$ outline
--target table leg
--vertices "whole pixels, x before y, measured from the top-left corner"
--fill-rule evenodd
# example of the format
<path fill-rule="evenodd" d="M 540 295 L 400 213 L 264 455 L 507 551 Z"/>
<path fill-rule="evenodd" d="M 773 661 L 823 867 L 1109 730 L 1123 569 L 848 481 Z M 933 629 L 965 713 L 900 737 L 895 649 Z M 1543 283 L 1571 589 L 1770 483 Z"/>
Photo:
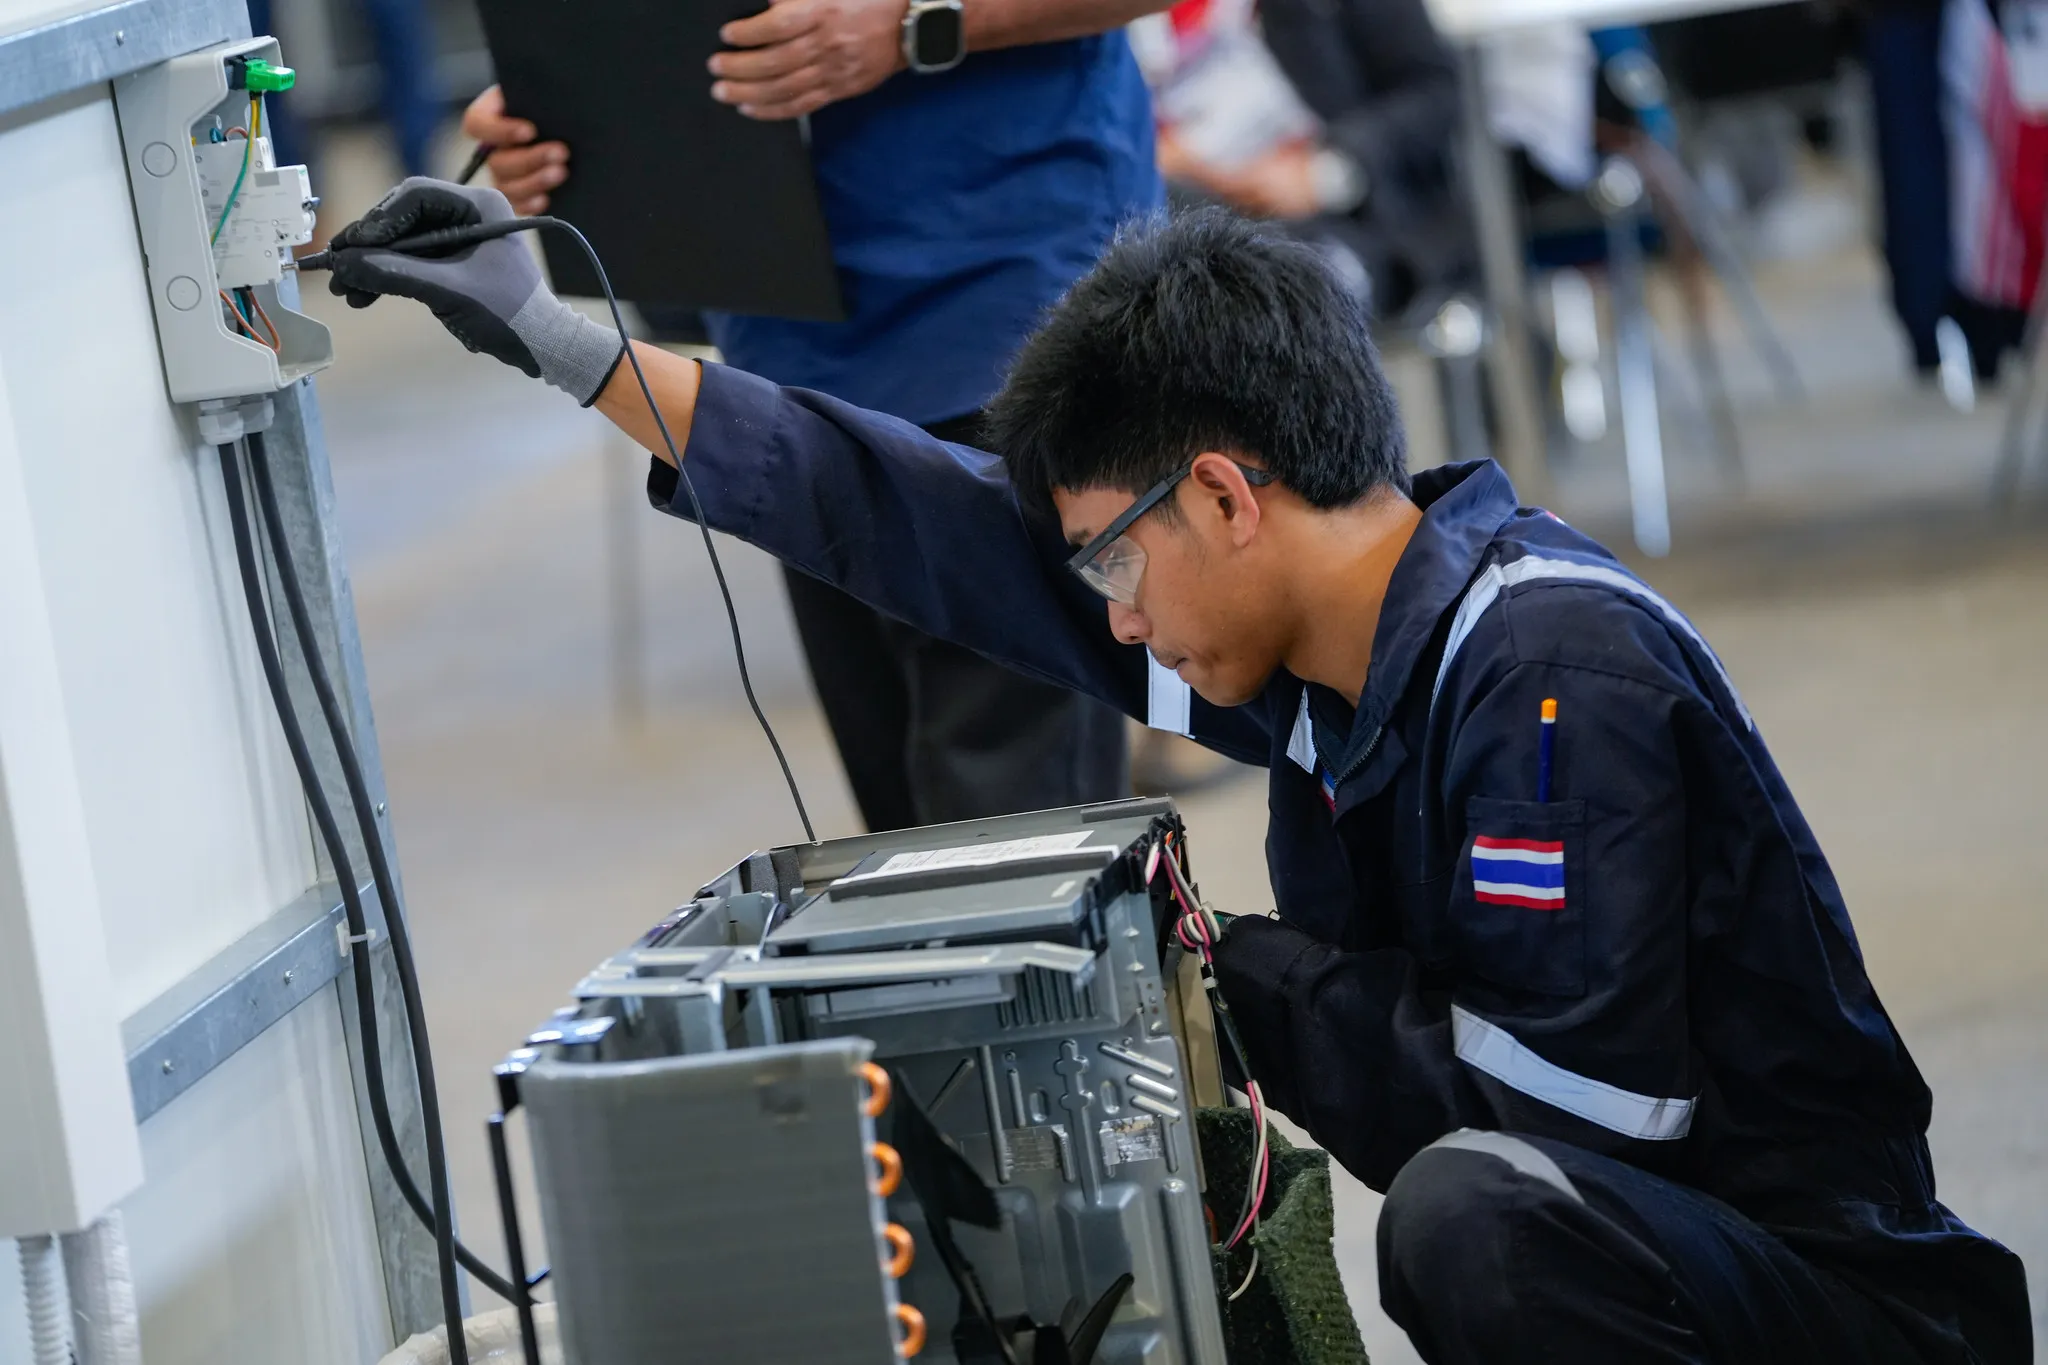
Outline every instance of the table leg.
<path fill-rule="evenodd" d="M 1489 132 L 1478 49 L 1467 42 L 1459 47 L 1459 75 L 1463 105 L 1465 175 L 1474 215 L 1482 277 L 1492 328 L 1487 355 L 1497 434 L 1495 454 L 1513 480 L 1523 504 L 1536 505 L 1549 496 L 1545 428 L 1530 341 L 1522 232 L 1506 152 Z"/>
<path fill-rule="evenodd" d="M 1608 160 L 1593 192 L 1605 218 L 1609 248 L 1609 279 L 1616 334 L 1615 357 L 1634 540 L 1644 554 L 1659 558 L 1671 552 L 1671 530 L 1651 323 L 1647 309 L 1644 260 L 1641 241 L 1643 185 L 1633 165 L 1619 157 Z"/>

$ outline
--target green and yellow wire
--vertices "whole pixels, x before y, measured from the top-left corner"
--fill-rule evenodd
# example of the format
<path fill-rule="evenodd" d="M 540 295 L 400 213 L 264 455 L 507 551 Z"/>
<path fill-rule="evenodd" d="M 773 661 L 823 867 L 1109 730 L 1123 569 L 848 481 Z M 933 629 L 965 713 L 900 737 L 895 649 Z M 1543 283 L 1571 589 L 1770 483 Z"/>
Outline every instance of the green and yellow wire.
<path fill-rule="evenodd" d="M 261 107 L 258 97 L 252 94 L 250 99 L 251 117 L 250 129 L 245 135 L 245 151 L 242 164 L 210 237 L 210 245 L 216 244 L 236 201 L 250 166 L 255 138 L 260 134 Z"/>

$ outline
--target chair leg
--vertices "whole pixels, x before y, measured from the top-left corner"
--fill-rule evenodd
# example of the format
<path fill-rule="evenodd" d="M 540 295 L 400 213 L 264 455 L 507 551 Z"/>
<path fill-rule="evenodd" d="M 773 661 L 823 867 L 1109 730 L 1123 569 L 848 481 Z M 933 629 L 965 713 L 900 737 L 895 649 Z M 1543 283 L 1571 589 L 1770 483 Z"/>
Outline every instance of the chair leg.
<path fill-rule="evenodd" d="M 1460 295 L 1445 302 L 1422 330 L 1421 342 L 1435 369 L 1444 417 L 1448 459 L 1459 463 L 1492 455 L 1492 442 L 1487 429 L 1487 411 L 1482 360 L 1486 340 L 1483 316 L 1474 302 Z"/>
<path fill-rule="evenodd" d="M 2044 325 L 2048 323 L 2048 257 L 2045 257 L 2020 348 L 2018 381 L 2010 398 L 1992 483 L 1992 497 L 1995 504 L 2010 504 L 2017 495 L 2025 461 L 2024 434 L 2031 408 L 2040 362 L 2040 343 Z M 2044 431 L 2044 449 L 2048 449 L 2048 431 Z"/>
<path fill-rule="evenodd" d="M 1608 427 L 1605 386 L 1602 377 L 1602 349 L 1598 308 L 1590 283 L 1579 269 L 1566 267 L 1552 273 L 1550 284 L 1553 342 L 1560 362 L 1558 389 L 1565 428 L 1578 442 L 1591 443 L 1603 439 Z"/>
<path fill-rule="evenodd" d="M 1741 439 L 1725 378 L 1707 325 L 1703 267 L 1699 253 L 1689 247 L 1677 253 L 1676 264 L 1691 364 L 1696 377 L 1715 448 L 1725 474 L 1733 483 L 1741 484 L 1745 478 Z"/>
<path fill-rule="evenodd" d="M 1639 158 L 1642 171 L 1661 199 L 1667 201 L 1728 292 L 1754 346 L 1785 402 L 1804 401 L 1805 389 L 1794 362 L 1762 306 L 1752 278 L 1713 207 L 1678 158 L 1652 139 L 1638 138 L 1630 149 L 1630 158 Z"/>
<path fill-rule="evenodd" d="M 1644 262 L 1640 236 L 1644 188 L 1641 174 L 1627 158 L 1609 157 L 1595 183 L 1592 194 L 1605 219 L 1616 336 L 1615 350 L 1621 420 L 1635 543 L 1644 554 L 1660 558 L 1671 551 L 1671 530 L 1653 345 L 1644 291 Z"/>

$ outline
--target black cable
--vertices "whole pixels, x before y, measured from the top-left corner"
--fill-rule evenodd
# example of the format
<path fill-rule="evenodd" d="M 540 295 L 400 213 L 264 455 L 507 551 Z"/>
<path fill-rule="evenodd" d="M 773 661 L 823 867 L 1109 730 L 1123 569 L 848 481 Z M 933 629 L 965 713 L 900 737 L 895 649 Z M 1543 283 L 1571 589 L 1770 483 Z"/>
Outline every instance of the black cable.
<path fill-rule="evenodd" d="M 391 937 L 394 964 L 399 979 L 423 1097 L 423 1119 L 431 1148 L 438 1148 L 439 1112 L 423 1004 L 406 918 L 373 803 L 348 722 L 319 649 L 284 525 L 262 433 L 253 433 L 248 437 L 258 510 L 278 571 L 279 583 L 328 732 L 332 739 Z M 380 1142 L 392 1132 L 384 1153 L 401 1193 L 428 1228 L 437 1230 L 438 1221 L 413 1179 L 386 1112 L 378 1123 Z M 454 1248 L 456 1260 L 499 1296 L 516 1304 L 518 1291 L 512 1279 L 498 1274 L 458 1240 Z M 384 1110 L 389 1101 L 381 1080 L 369 1088 L 373 1110 Z M 377 1036 L 373 1017 L 363 1026 L 366 1043 Z M 309 787 L 318 781 L 316 773 L 300 774 Z"/>
<path fill-rule="evenodd" d="M 756 696 L 745 656 L 741 629 L 731 593 L 700 500 L 678 448 L 659 407 L 630 338 L 619 303 L 599 257 L 585 235 L 572 224 L 548 215 L 515 220 L 521 229 L 548 227 L 567 233 L 578 243 L 588 260 L 603 291 L 627 359 L 687 495 L 719 589 L 728 619 L 736 663 L 745 697 L 776 758 L 808 841 L 817 843 L 817 837 L 786 755 Z"/>
<path fill-rule="evenodd" d="M 486 164 L 489 158 L 497 149 L 492 143 L 478 143 L 463 168 L 455 178 L 456 184 L 468 185 Z"/>
<path fill-rule="evenodd" d="M 1227 1001 L 1216 987 L 1216 979 L 1211 963 L 1198 957 L 1198 965 L 1214 1020 L 1234 1055 L 1241 1076 L 1249 1084 L 1253 1078 L 1251 1067 Z M 1188 907 L 1201 906 L 1198 889 L 1191 878 L 1185 856 L 1185 829 L 1182 825 L 1178 839 L 1164 851 L 1167 872 L 1177 894 Z M 1233 1228 L 1241 1227 L 1254 1211 L 1258 1196 L 1258 1171 L 1250 1170 L 1247 1174 L 1245 1196 Z M 1254 1152 L 1261 1134 L 1255 1130 L 1253 1134 Z M 1255 1113 L 1255 1120 L 1264 1116 Z"/>
<path fill-rule="evenodd" d="M 468 1365 L 456 1268 L 458 1262 L 501 1297 L 517 1305 L 529 1301 L 530 1289 L 499 1275 L 456 1239 L 436 1081 L 417 972 L 404 913 L 353 738 L 319 651 L 277 502 L 262 435 L 252 432 L 249 443 L 259 507 L 289 613 L 327 729 L 331 735 L 385 914 L 415 1057 L 427 1152 L 431 1207 L 413 1180 L 391 1118 L 381 1054 L 366 916 L 347 851 L 290 697 L 261 588 L 236 447 L 223 443 L 219 452 L 244 590 L 269 690 L 314 818 L 339 880 L 349 929 L 365 1062 L 365 1080 L 380 1147 L 401 1194 L 434 1235 L 452 1365 Z M 394 244 L 394 250 L 454 246 L 540 227 L 553 227 L 571 234 L 588 258 L 605 295 L 625 353 L 688 497 L 726 610 L 738 670 L 747 701 L 774 753 L 808 839 L 817 839 L 790 765 L 753 688 L 737 612 L 701 503 L 630 339 L 621 309 L 601 261 L 582 232 L 559 218 L 538 217 L 432 234 Z M 322 254 L 301 267 L 318 269 L 327 262 Z"/>
<path fill-rule="evenodd" d="M 581 248 L 601 286 L 629 363 L 691 505 L 693 517 L 699 527 L 728 618 L 736 663 L 746 699 L 776 758 L 809 842 L 817 842 L 813 825 L 782 746 L 756 696 L 745 656 L 741 629 L 729 587 L 695 487 L 632 344 L 621 308 L 600 259 L 584 234 L 570 222 L 549 216 L 534 216 L 430 231 L 403 238 L 376 249 L 412 254 L 452 250 L 538 228 L 552 228 L 569 234 Z M 331 269 L 333 248 L 302 258 L 297 268 L 302 271 Z"/>
<path fill-rule="evenodd" d="M 222 443 L 218 449 L 236 554 L 259 657 L 277 714 L 316 825 L 335 867 L 351 933 L 359 1009 L 364 1026 L 366 1071 L 376 1070 L 378 1084 L 370 1088 L 373 1096 L 382 1096 L 382 1074 L 374 1039 L 375 999 L 367 946 L 367 923 L 340 830 L 320 782 L 287 686 L 265 603 L 242 483 L 239 456 L 233 443 Z M 455 1274 L 445 1155 L 438 1149 L 438 1113 L 429 1101 L 422 1108 L 435 1117 L 430 1120 L 429 1171 L 435 1194 L 436 1234 L 444 1314 L 449 1328 L 450 1365 L 468 1365 L 459 1289 Z M 390 1130 L 387 1112 L 379 1125 L 381 1141 Z M 422 1066 L 423 1101 L 427 1094 L 427 1070 Z"/>

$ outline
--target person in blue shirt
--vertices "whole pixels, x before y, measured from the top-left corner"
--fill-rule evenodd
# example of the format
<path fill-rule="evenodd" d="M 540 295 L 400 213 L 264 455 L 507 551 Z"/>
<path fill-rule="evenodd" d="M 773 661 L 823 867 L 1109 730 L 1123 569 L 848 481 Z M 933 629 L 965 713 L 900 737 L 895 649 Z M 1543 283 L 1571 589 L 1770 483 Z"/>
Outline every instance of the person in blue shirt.
<path fill-rule="evenodd" d="M 731 25 L 705 79 L 713 97 L 756 119 L 808 117 L 811 158 L 849 317 L 838 324 L 735 314 L 707 315 L 709 336 L 730 364 L 912 421 L 947 439 L 974 441 L 982 408 L 1032 323 L 1093 261 L 1119 222 L 1160 204 L 1148 93 L 1119 26 L 1166 0 L 917 0 L 784 0 Z M 1107 799 L 1129 791 L 1123 717 L 1100 703 L 1010 671 L 863 604 L 812 576 L 791 570 L 785 580 L 815 687 L 867 826 L 882 829 Z M 497 183 L 522 213 L 539 213 L 572 168 L 571 149 L 507 113 L 495 87 L 470 106 L 464 130 L 499 149 L 489 161 Z M 643 305 L 643 314 L 663 333 L 676 334 L 677 310 Z"/>
<path fill-rule="evenodd" d="M 1408 475 L 1400 421 L 1358 305 L 1312 248 L 1214 209 L 1122 235 L 1025 344 L 989 414 L 1004 460 L 827 396 L 634 345 L 680 452 L 663 442 L 617 336 L 551 298 L 525 248 L 502 238 L 436 261 L 379 249 L 412 231 L 509 215 L 494 194 L 413 181 L 337 239 L 332 287 L 360 303 L 391 293 L 425 300 L 457 336 L 595 406 L 656 454 L 647 485 L 655 506 L 680 515 L 678 457 L 713 524 L 935 636 L 1193 737 L 1270 773 L 1267 859 L 1278 915 L 1234 918 L 1215 950 L 1217 977 L 1265 1096 L 1385 1199 L 1378 1230 L 1381 1302 L 1430 1362 L 2025 1363 L 2033 1357 L 2025 1277 L 2018 1259 L 1939 1204 L 1927 1145 L 1932 1098 L 1866 973 L 1841 889 L 1729 674 L 1689 620 L 1598 545 L 1546 512 L 1521 506 L 1499 466 L 1485 460 Z"/>

